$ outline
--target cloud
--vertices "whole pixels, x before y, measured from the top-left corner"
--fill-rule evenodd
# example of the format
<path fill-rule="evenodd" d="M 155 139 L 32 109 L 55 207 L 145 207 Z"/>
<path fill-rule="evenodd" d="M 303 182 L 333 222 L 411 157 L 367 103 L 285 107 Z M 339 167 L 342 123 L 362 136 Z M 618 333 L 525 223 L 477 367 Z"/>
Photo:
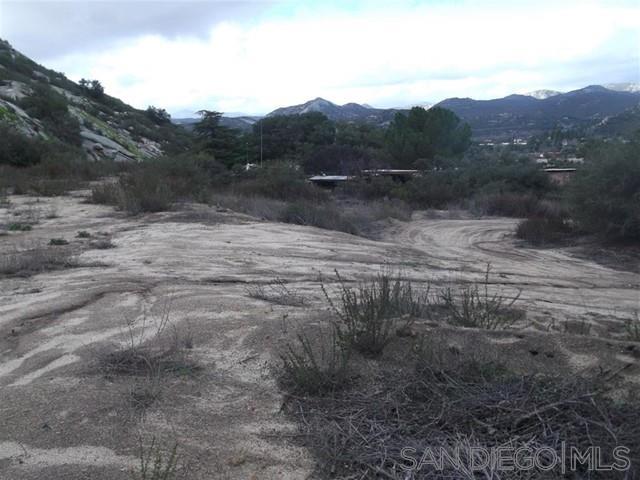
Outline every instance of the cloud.
<path fill-rule="evenodd" d="M 234 18 L 240 21 L 252 19 L 271 4 L 267 1 L 261 0 L 248 1 L 216 0 L 134 0 L 0 0 L 0 37 L 8 38 L 14 46 L 28 55 L 40 58 L 49 58 L 75 52 L 90 52 L 98 48 L 106 48 L 120 45 L 135 37 L 156 34 L 169 39 L 177 39 L 183 36 L 205 36 L 212 25 L 227 18 Z"/>
<path fill-rule="evenodd" d="M 200 24 L 188 14 L 182 21 L 201 33 L 192 35 L 175 26 L 174 33 L 145 33 L 145 29 L 116 45 L 49 58 L 48 65 L 75 78 L 86 77 L 101 79 L 108 92 L 138 107 L 157 104 L 174 113 L 204 108 L 259 113 L 319 96 L 341 103 L 352 101 L 388 107 L 458 96 L 489 98 L 541 88 L 570 89 L 593 83 L 638 80 L 640 9 L 633 4 L 514 2 L 456 2 L 412 4 L 351 4 L 351 9 L 329 4 L 320 9 L 306 4 L 277 4 L 274 10 L 264 9 L 250 20 L 232 15 Z"/>

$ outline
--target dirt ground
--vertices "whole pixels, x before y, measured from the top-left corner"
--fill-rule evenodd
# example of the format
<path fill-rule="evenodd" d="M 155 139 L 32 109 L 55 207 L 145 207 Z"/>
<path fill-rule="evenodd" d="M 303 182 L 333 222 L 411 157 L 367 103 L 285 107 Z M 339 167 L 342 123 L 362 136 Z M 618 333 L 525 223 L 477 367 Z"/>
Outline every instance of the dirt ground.
<path fill-rule="evenodd" d="M 626 380 L 640 383 L 640 347 L 624 338 L 624 322 L 640 309 L 640 275 L 575 257 L 566 249 L 530 249 L 516 242 L 512 233 L 518 220 L 416 212 L 410 222 L 389 222 L 378 241 L 314 228 L 266 222 L 214 208 L 188 204 L 172 212 L 132 217 L 84 201 L 85 191 L 70 196 L 42 199 L 13 195 L 8 205 L 0 206 L 0 226 L 27 219 L 35 222 L 31 231 L 12 231 L 0 237 L 0 255 L 45 245 L 53 238 L 66 239 L 70 245 L 46 247 L 72 249 L 77 256 L 77 265 L 27 276 L 0 275 L 0 479 L 127 479 L 138 461 L 138 442 L 148 445 L 153 437 L 166 452 L 177 442 L 180 455 L 179 474 L 188 479 L 307 479 L 315 467 L 313 458 L 293 440 L 296 428 L 282 412 L 283 397 L 271 367 L 277 360 L 275 352 L 294 324 L 308 322 L 328 313 L 318 280 L 332 281 L 334 268 L 347 280 L 364 279 L 379 272 L 382 265 L 401 271 L 408 278 L 436 286 L 481 280 L 490 262 L 492 286 L 508 296 L 522 292 L 517 305 L 528 313 L 515 332 L 442 331 L 447 340 L 507 349 L 515 356 L 535 355 L 551 369 L 623 368 Z M 127 340 L 127 322 L 144 319 L 151 325 L 167 310 L 173 327 L 193 338 L 192 358 L 202 367 L 195 374 L 164 378 L 158 400 L 142 412 L 129 401 L 139 378 L 104 375 L 95 366 L 103 351 Z M 282 306 L 249 297 L 248 286 L 282 279 L 307 299 L 305 307 Z M 95 249 L 95 239 L 110 239 L 116 248 Z M 569 327 L 587 323 L 589 335 L 574 334 Z M 80 231 L 90 232 L 90 238 L 77 238 Z"/>

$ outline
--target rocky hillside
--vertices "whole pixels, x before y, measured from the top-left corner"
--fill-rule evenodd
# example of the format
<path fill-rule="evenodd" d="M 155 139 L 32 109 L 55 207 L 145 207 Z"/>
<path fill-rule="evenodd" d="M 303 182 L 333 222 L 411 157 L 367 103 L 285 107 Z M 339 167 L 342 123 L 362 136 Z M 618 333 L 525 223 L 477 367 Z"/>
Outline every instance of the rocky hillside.
<path fill-rule="evenodd" d="M 82 148 L 91 159 L 112 159 L 116 161 L 136 161 L 159 156 L 164 153 L 182 150 L 189 140 L 189 133 L 173 125 L 168 118 L 157 114 L 163 110 L 139 111 L 119 100 L 106 94 L 98 82 L 84 82 L 80 85 L 68 79 L 61 73 L 45 68 L 14 49 L 8 42 L 0 40 L 0 125 L 10 126 L 28 137 L 36 137 Z"/>

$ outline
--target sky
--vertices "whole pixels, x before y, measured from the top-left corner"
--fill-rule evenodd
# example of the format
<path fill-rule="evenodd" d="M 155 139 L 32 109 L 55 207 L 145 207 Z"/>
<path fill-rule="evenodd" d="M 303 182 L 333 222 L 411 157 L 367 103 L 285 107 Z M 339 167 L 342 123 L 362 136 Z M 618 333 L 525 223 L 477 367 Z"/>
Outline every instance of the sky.
<path fill-rule="evenodd" d="M 552 1 L 486 0 L 376 1 L 307 1 L 125 0 L 94 1 L 0 0 L 0 36 L 26 55 L 45 66 L 64 73 L 74 81 L 82 78 L 99 79 L 108 93 L 140 109 L 152 105 L 166 109 L 175 117 L 188 117 L 201 108 L 231 113 L 264 114 L 278 107 L 297 104 L 320 96 L 336 103 L 358 102 L 385 108 L 423 104 L 451 97 L 494 98 L 541 89 L 567 91 L 593 84 L 640 81 L 640 1 Z"/>

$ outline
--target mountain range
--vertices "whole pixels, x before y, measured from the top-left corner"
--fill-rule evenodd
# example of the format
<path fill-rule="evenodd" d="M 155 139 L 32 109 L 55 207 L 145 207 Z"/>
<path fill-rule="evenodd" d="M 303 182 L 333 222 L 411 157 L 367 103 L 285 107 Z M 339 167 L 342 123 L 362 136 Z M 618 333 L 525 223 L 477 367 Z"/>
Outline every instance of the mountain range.
<path fill-rule="evenodd" d="M 568 128 L 595 126 L 640 104 L 640 84 L 626 83 L 595 85 L 568 92 L 561 92 L 553 90 L 539 90 L 524 94 L 515 94 L 493 100 L 477 100 L 469 98 L 450 98 L 435 104 L 425 102 L 419 105 L 426 109 L 435 106 L 450 109 L 471 126 L 475 138 L 484 139 L 507 139 L 515 137 L 525 137 L 543 132 L 557 127 Z M 397 112 L 406 112 L 411 107 L 401 108 L 376 108 L 365 104 L 349 103 L 339 105 L 322 98 L 316 98 L 301 104 L 278 108 L 265 116 L 290 115 L 319 111 L 334 121 L 350 121 L 367 122 L 383 126 L 388 124 Z M 262 116 L 244 116 L 228 117 L 224 116 L 221 123 L 226 126 L 243 130 L 249 130 Z M 177 123 L 185 125 L 195 123 L 197 119 L 188 118 L 173 120 Z"/>

